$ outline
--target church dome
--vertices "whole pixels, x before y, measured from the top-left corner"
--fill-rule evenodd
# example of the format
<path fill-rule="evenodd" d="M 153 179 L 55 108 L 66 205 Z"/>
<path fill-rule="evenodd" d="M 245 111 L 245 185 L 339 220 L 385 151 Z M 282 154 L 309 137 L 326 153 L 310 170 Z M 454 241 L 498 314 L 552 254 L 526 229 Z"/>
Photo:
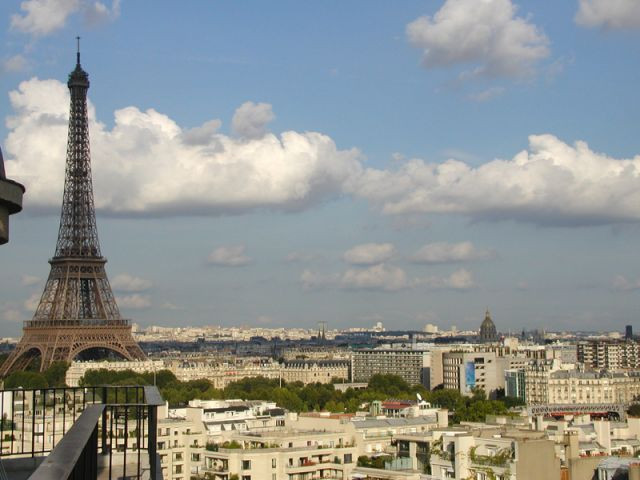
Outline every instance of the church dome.
<path fill-rule="evenodd" d="M 489 310 L 487 309 L 485 316 L 480 328 L 480 333 L 479 337 L 482 342 L 490 342 L 497 341 L 497 332 L 495 324 L 491 318 Z"/>

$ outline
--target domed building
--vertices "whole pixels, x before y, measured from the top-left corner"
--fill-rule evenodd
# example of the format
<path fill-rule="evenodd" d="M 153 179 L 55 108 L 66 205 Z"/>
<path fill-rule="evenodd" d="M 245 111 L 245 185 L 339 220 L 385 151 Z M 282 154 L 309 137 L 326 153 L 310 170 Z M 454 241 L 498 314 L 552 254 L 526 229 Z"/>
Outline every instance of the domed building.
<path fill-rule="evenodd" d="M 498 337 L 496 327 L 494 323 L 491 318 L 489 310 L 487 308 L 485 316 L 480 328 L 479 339 L 481 343 L 489 343 L 498 341 Z"/>

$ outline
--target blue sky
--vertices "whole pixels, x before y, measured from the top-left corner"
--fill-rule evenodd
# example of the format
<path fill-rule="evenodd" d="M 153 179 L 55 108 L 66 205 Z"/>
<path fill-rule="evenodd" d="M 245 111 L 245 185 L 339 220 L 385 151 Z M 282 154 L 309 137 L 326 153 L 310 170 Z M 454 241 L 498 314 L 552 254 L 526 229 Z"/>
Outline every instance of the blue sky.
<path fill-rule="evenodd" d="M 99 235 L 109 275 L 123 315 L 141 324 L 307 326 L 326 320 L 330 327 L 367 326 L 380 320 L 389 328 L 422 328 L 425 323 L 476 329 L 489 306 L 499 329 L 621 329 L 638 318 L 640 189 L 639 122 L 640 6 L 635 0 L 512 1 L 508 0 L 263 2 L 193 1 L 180 8 L 168 1 L 26 0 L 1 3 L 2 25 L 0 135 L 8 175 L 26 185 L 23 214 L 12 217 L 12 242 L 0 250 L 0 335 L 19 335 L 22 320 L 29 319 L 41 293 L 55 245 L 63 179 L 68 99 L 64 82 L 75 64 L 75 35 L 82 36 L 82 65 L 90 73 L 91 140 Z"/>

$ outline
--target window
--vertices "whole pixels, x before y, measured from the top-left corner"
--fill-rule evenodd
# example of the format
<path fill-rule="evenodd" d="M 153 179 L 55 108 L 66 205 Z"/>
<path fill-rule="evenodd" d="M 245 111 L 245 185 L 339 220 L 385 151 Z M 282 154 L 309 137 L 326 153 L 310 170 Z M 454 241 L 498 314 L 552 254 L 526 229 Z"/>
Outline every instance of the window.
<path fill-rule="evenodd" d="M 249 475 L 243 475 L 242 478 L 242 480 L 251 480 L 251 476 Z"/>
<path fill-rule="evenodd" d="M 344 457 L 344 463 L 347 464 L 352 463 L 352 454 L 345 454 Z"/>
<path fill-rule="evenodd" d="M 272 468 L 276 468 L 277 464 L 277 462 L 276 458 L 272 458 Z"/>
<path fill-rule="evenodd" d="M 174 453 L 174 461 L 182 461 L 183 459 L 182 453 L 180 452 L 176 453 Z"/>
<path fill-rule="evenodd" d="M 191 458 L 191 460 L 195 462 L 199 462 L 200 460 L 200 454 L 198 453 L 192 453 Z"/>
<path fill-rule="evenodd" d="M 183 473 L 182 472 L 182 470 L 183 466 L 181 465 L 175 465 L 174 468 L 174 473 L 177 474 Z"/>
<path fill-rule="evenodd" d="M 251 469 L 251 461 L 249 460 L 243 460 L 242 463 L 242 468 L 243 470 L 247 470 Z"/>

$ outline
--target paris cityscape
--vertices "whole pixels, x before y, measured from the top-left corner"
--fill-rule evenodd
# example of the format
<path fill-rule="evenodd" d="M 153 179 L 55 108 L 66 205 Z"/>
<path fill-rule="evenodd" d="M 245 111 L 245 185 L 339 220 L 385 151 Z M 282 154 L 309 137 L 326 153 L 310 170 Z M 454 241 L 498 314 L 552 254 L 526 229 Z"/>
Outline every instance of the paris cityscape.
<path fill-rule="evenodd" d="M 0 6 L 6 20 L 0 70 L 2 130 L 0 149 L 0 479 L 245 480 L 640 480 L 640 338 L 638 334 L 640 162 L 637 146 L 640 13 L 638 0 L 571 0 L 563 3 L 526 0 L 408 0 L 404 2 L 194 2 L 183 5 L 115 0 L 9 0 Z"/>

